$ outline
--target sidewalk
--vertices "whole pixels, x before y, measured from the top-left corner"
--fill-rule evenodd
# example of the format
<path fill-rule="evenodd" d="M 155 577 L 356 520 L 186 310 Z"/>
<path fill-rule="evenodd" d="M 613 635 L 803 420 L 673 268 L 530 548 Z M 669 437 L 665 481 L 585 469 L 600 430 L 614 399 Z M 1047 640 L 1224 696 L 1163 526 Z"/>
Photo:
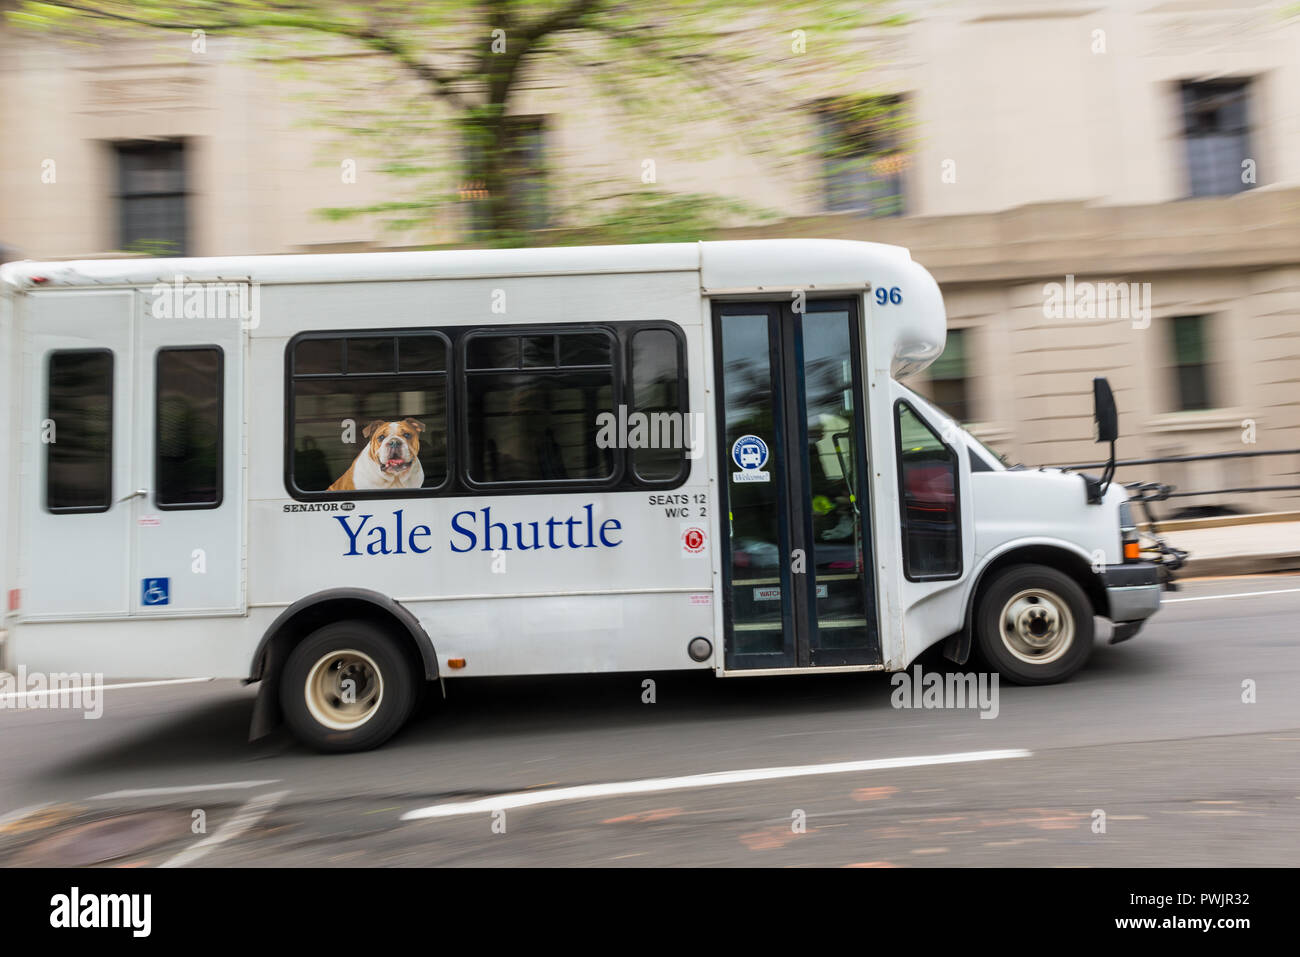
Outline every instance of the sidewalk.
<path fill-rule="evenodd" d="M 1187 563 L 1177 574 L 1179 578 L 1210 576 L 1255 574 L 1300 570 L 1300 514 L 1279 514 L 1277 518 L 1289 518 L 1293 520 L 1257 522 L 1248 520 L 1239 524 L 1203 526 L 1211 523 L 1198 521 L 1159 523 L 1161 535 L 1171 544 L 1190 553 Z"/>

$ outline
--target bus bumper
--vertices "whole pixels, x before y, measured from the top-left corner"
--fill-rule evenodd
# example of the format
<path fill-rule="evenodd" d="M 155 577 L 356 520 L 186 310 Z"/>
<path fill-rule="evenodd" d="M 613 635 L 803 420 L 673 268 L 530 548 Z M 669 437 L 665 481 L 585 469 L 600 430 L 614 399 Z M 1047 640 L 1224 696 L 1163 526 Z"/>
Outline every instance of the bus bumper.
<path fill-rule="evenodd" d="M 1137 633 L 1148 618 L 1160 608 L 1162 587 L 1159 580 L 1157 565 L 1150 561 L 1106 566 L 1102 574 L 1103 582 L 1106 588 L 1111 621 L 1115 624 L 1110 644 L 1128 639 Z"/>

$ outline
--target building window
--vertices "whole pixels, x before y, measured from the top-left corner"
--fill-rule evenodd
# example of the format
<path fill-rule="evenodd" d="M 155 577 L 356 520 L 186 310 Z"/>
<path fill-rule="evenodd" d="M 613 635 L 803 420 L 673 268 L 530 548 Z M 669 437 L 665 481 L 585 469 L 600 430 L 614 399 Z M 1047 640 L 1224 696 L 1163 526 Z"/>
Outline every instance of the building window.
<path fill-rule="evenodd" d="M 902 172 L 906 163 L 902 146 L 902 99 L 896 96 L 842 97 L 820 101 L 816 106 L 820 150 L 822 159 L 823 203 L 826 211 L 857 211 L 873 217 L 897 216 L 903 214 Z"/>
<path fill-rule="evenodd" d="M 506 185 L 512 229 L 526 231 L 539 230 L 551 226 L 550 219 L 546 157 L 546 132 L 544 116 L 509 116 L 506 121 L 502 176 Z M 468 202 L 471 234 L 477 238 L 489 234 L 491 225 L 487 186 L 480 174 L 482 147 L 472 143 L 467 148 L 467 174 L 460 191 L 460 197 Z"/>
<path fill-rule="evenodd" d="M 1184 82 L 1181 87 L 1190 195 L 1194 197 L 1232 194 L 1246 190 L 1254 184 L 1243 182 L 1243 162 L 1252 157 L 1249 141 L 1249 81 Z"/>
<path fill-rule="evenodd" d="M 221 504 L 223 372 L 223 352 L 218 346 L 171 347 L 158 350 L 155 366 L 155 502 L 160 509 L 216 508 Z"/>
<path fill-rule="evenodd" d="M 403 492 L 441 487 L 448 478 L 447 431 L 447 339 L 432 333 L 388 334 L 317 335 L 300 336 L 291 348 L 292 418 L 293 423 L 291 489 L 300 492 Z"/>
<path fill-rule="evenodd" d="M 1214 407 L 1209 372 L 1209 320 L 1207 316 L 1184 316 L 1173 318 L 1170 325 L 1171 332 L 1176 410 L 1181 411 L 1205 410 Z"/>
<path fill-rule="evenodd" d="M 187 255 L 186 185 L 183 144 L 175 141 L 131 142 L 115 144 L 118 168 L 119 244 L 122 250 L 170 256 Z"/>
<path fill-rule="evenodd" d="M 970 380 L 968 365 L 968 335 L 965 329 L 949 329 L 943 354 L 930 366 L 929 377 L 931 382 L 932 398 L 936 405 L 959 423 L 971 422 L 974 417 L 969 394 Z"/>
<path fill-rule="evenodd" d="M 49 440 L 45 442 L 46 465 L 46 508 L 52 512 L 98 512 L 108 510 L 112 505 L 113 355 L 109 350 L 55 351 L 49 355 L 48 368 L 46 417 L 49 421 Z"/>

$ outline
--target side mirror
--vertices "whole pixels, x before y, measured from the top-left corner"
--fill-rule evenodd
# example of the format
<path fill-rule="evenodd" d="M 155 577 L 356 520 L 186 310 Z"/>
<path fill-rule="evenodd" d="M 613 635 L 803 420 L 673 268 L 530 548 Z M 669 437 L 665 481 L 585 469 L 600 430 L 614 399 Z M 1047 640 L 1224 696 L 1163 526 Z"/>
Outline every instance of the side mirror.
<path fill-rule="evenodd" d="M 1094 416 L 1097 434 L 1096 442 L 1114 443 L 1118 436 L 1118 428 L 1117 411 L 1112 391 L 1106 377 L 1097 377 L 1093 379 L 1094 399 Z"/>

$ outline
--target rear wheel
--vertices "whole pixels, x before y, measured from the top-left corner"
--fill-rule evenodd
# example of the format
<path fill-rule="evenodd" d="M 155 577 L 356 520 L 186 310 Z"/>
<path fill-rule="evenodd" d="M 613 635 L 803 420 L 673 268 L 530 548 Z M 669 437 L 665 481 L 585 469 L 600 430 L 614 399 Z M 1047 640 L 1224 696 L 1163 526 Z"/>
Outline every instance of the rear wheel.
<path fill-rule="evenodd" d="M 353 620 L 332 623 L 314 631 L 291 651 L 281 676 L 280 695 L 286 721 L 297 738 L 309 747 L 326 752 L 359 751 L 377 747 L 393 735 L 409 717 L 416 702 L 416 679 L 409 660 L 389 634 L 367 621 Z"/>
<path fill-rule="evenodd" d="M 999 572 L 983 591 L 979 602 L 975 624 L 978 646 L 985 660 L 1006 679 L 1017 684 L 1033 685 L 1060 682 L 1070 677 L 1084 665 L 1092 651 L 1094 635 L 1093 608 L 1083 589 L 1070 577 L 1051 567 L 1025 564 L 1010 567 Z"/>

